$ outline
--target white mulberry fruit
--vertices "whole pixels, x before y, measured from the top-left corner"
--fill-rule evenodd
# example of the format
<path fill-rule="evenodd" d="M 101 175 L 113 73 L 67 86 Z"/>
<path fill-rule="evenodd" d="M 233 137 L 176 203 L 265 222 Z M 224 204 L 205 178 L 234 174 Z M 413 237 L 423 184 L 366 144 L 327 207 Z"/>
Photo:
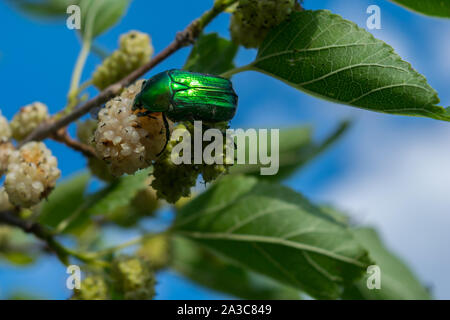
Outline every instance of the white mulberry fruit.
<path fill-rule="evenodd" d="M 15 150 L 13 144 L 9 142 L 4 142 L 0 141 L 0 177 L 5 173 L 6 173 L 8 166 L 11 153 Z"/>
<path fill-rule="evenodd" d="M 115 51 L 107 58 L 103 62 L 96 70 L 93 75 L 93 84 L 101 90 L 118 81 L 149 61 L 154 51 L 152 46 L 150 37 L 148 34 L 135 31 L 131 31 L 122 35 L 119 42 L 120 46 L 118 50 Z"/>
<path fill-rule="evenodd" d="M 99 157 L 110 164 L 111 173 L 117 177 L 125 173 L 132 174 L 140 169 L 147 168 L 162 150 L 165 144 L 166 138 L 165 129 L 161 114 L 155 115 L 155 119 L 145 116 L 139 117 L 136 112 L 131 111 L 135 95 L 140 91 L 143 82 L 142 80 L 129 87 L 119 96 L 109 101 L 103 109 L 99 113 L 99 122 L 94 137 L 96 151 Z"/>
<path fill-rule="evenodd" d="M 10 124 L 13 138 L 19 141 L 23 140 L 27 136 L 43 122 L 48 120 L 49 116 L 47 106 L 39 102 L 36 102 L 21 108 L 20 110 L 14 117 Z"/>
<path fill-rule="evenodd" d="M 12 134 L 10 126 L 6 118 L 2 115 L 1 110 L 0 112 L 0 142 L 4 142 L 9 140 L 10 139 Z"/>
<path fill-rule="evenodd" d="M 261 44 L 269 31 L 271 29 L 286 19 L 296 7 L 297 3 L 296 0 L 240 0 L 239 4 L 234 11 L 231 19 L 230 30 L 232 39 L 235 43 L 240 44 L 248 48 L 258 48 Z"/>
<path fill-rule="evenodd" d="M 42 142 L 29 142 L 23 146 L 18 150 L 12 152 L 9 159 L 9 163 L 5 181 L 5 188 L 12 204 L 26 208 L 28 208 L 39 203 L 43 198 L 47 197 L 50 192 L 54 187 L 56 182 L 60 175 L 60 171 L 57 167 L 57 160 L 46 147 Z"/>

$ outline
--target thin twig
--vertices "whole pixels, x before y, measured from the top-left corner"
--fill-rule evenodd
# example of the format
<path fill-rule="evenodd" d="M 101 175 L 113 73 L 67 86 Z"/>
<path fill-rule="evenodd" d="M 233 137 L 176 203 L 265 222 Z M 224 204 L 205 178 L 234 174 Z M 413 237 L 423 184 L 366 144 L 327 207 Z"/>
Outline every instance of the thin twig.
<path fill-rule="evenodd" d="M 42 125 L 36 129 L 26 138 L 22 141 L 21 145 L 27 142 L 42 140 L 50 136 L 58 130 L 68 125 L 90 111 L 90 110 L 103 104 L 117 95 L 127 86 L 134 82 L 167 58 L 180 49 L 193 43 L 207 25 L 218 15 L 238 0 L 224 0 L 216 2 L 212 9 L 206 12 L 198 19 L 189 24 L 182 32 L 177 33 L 175 40 L 171 43 L 162 51 L 146 64 L 136 70 L 118 82 L 109 86 L 95 97 L 89 100 L 80 106 L 76 108 L 70 113 L 54 122 L 52 122 Z"/>
<path fill-rule="evenodd" d="M 66 249 L 55 240 L 51 232 L 39 224 L 34 222 L 22 219 L 12 212 L 6 211 L 8 212 L 0 212 L 0 224 L 5 224 L 17 227 L 23 230 L 24 232 L 29 233 L 34 235 L 38 238 L 46 242 L 46 243 L 51 250 L 56 253 L 58 257 L 64 264 L 68 265 L 68 254 Z"/>
<path fill-rule="evenodd" d="M 27 233 L 32 234 L 45 242 L 49 249 L 55 253 L 63 264 L 68 265 L 70 256 L 74 257 L 86 263 L 96 263 L 101 265 L 102 261 L 96 260 L 94 256 L 89 255 L 89 253 L 83 253 L 77 252 L 63 246 L 56 240 L 54 235 L 51 230 L 36 222 L 28 220 L 22 219 L 13 212 L 9 211 L 0 212 L 0 224 L 4 224 L 16 227 Z"/>
<path fill-rule="evenodd" d="M 69 135 L 65 127 L 57 131 L 52 137 L 54 140 L 60 142 L 73 149 L 80 152 L 87 157 L 93 158 L 97 157 L 96 153 L 93 147 L 92 147 L 74 139 Z"/>

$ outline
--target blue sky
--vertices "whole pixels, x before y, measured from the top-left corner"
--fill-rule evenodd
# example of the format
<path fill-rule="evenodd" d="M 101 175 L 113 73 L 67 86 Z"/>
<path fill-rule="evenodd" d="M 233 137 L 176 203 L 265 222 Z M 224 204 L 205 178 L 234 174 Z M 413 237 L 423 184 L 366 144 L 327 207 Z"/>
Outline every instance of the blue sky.
<path fill-rule="evenodd" d="M 450 127 L 448 123 L 418 118 L 383 115 L 339 105 L 311 97 L 264 75 L 248 72 L 234 77 L 234 86 L 240 97 L 238 113 L 232 123 L 232 127 L 271 127 L 278 128 L 307 124 L 315 127 L 315 136 L 318 140 L 332 130 L 341 119 L 352 118 L 356 123 L 347 136 L 325 155 L 288 180 L 286 184 L 317 201 L 332 203 L 348 213 L 358 222 L 375 225 L 391 248 L 410 264 L 423 282 L 432 288 L 435 297 L 450 299 L 450 258 L 448 254 L 450 215 L 450 198 L 448 194 L 450 183 L 450 170 L 445 170 L 450 162 Z M 19 107 L 38 100 L 47 104 L 52 112 L 58 111 L 65 103 L 71 72 L 79 50 L 79 43 L 73 31 L 67 29 L 64 23 L 46 23 L 31 20 L 13 10 L 2 1 L 0 5 L 0 21 L 3 31 L 0 36 L 0 85 L 3 95 L 0 108 L 5 116 L 10 119 Z M 443 105 L 450 106 L 450 92 L 448 88 L 450 77 L 450 21 L 421 16 L 394 5 L 390 1 L 360 0 L 348 1 L 328 0 L 305 0 L 305 7 L 309 9 L 329 9 L 365 28 L 366 8 L 372 4 L 380 5 L 382 17 L 382 29 L 370 31 L 377 37 L 387 42 L 417 70 L 426 76 L 429 82 L 439 93 Z M 119 35 L 131 29 L 141 30 L 150 34 L 156 51 L 163 49 L 177 33 L 212 4 L 212 0 L 194 1 L 155 1 L 133 0 L 127 14 L 117 26 L 98 39 L 100 44 L 111 51 L 116 48 Z M 0 299 L 15 288 L 31 289 L 47 298 L 66 298 L 69 293 L 64 287 L 66 272 L 54 258 L 43 258 L 35 266 L 19 269 L 0 263 Z M 199 288 L 170 271 L 159 276 L 159 298 L 220 298 L 225 296 Z M 48 145 L 60 160 L 59 166 L 65 177 L 82 169 L 86 163 L 82 157 L 50 141 Z M 156 68 L 151 74 L 183 65 L 189 50 L 184 48 Z M 206 28 L 228 38 L 229 15 L 224 14 Z M 256 51 L 242 49 L 237 58 L 238 65 L 251 61 Z M 95 56 L 90 56 L 83 77 L 87 79 L 99 61 Z M 131 236 L 121 234 L 120 238 Z"/>

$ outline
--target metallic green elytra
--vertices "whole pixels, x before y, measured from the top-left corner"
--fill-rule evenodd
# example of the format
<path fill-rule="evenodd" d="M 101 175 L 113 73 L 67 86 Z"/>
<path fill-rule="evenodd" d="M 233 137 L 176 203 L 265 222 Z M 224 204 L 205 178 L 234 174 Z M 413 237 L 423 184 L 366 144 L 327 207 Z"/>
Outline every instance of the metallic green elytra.
<path fill-rule="evenodd" d="M 237 107 L 238 97 L 233 89 L 231 81 L 222 77 L 173 69 L 158 74 L 146 81 L 140 92 L 136 95 L 133 106 L 133 110 L 146 110 L 137 114 L 140 116 L 150 116 L 154 113 L 162 113 L 163 119 L 166 130 L 166 146 L 169 139 L 169 126 L 167 121 L 167 117 L 174 122 L 200 120 L 209 123 L 213 123 L 229 121 L 234 117 Z M 165 145 L 160 153 L 164 151 Z"/>
<path fill-rule="evenodd" d="M 147 115 L 156 112 L 161 112 L 171 120 L 175 122 L 198 120 L 211 123 L 229 121 L 234 117 L 237 107 L 238 98 L 229 80 L 221 77 L 179 70 L 170 70 L 158 74 L 148 80 L 143 87 L 141 91 L 135 98 L 133 109 L 145 109 Z"/>

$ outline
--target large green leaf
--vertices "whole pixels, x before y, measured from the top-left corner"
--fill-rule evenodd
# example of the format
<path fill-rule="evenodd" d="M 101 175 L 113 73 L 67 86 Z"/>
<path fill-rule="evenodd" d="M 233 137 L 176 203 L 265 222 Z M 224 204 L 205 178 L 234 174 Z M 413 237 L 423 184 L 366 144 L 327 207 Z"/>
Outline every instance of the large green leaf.
<path fill-rule="evenodd" d="M 192 241 L 176 236 L 173 240 L 173 250 L 172 267 L 181 274 L 193 281 L 211 289 L 229 294 L 242 299 L 270 300 L 277 299 L 287 299 L 292 300 L 301 298 L 298 291 L 289 287 L 283 286 L 274 281 L 262 276 L 248 271 L 222 259 L 202 248 Z"/>
<path fill-rule="evenodd" d="M 149 174 L 152 170 L 151 168 L 142 170 L 133 175 L 127 175 L 118 179 L 102 190 L 91 196 L 96 199 L 90 206 L 85 209 L 85 214 L 93 215 L 109 213 L 118 208 L 128 205 L 138 192 L 146 187 Z"/>
<path fill-rule="evenodd" d="M 294 87 L 316 96 L 330 100 L 377 112 L 415 116 L 421 116 L 450 121 L 450 113 L 438 105 L 439 99 L 434 89 L 429 86 L 425 78 L 414 70 L 409 63 L 402 60 L 389 45 L 375 38 L 368 32 L 353 23 L 325 10 L 307 11 L 293 13 L 290 18 L 270 32 L 259 50 L 256 60 L 243 70 L 255 70 L 277 78 Z"/>
<path fill-rule="evenodd" d="M 94 38 L 107 30 L 117 23 L 119 20 L 125 13 L 129 3 L 129 0 L 81 0 L 80 4 L 81 14 L 81 33 L 84 38 Z"/>
<path fill-rule="evenodd" d="M 391 1 L 414 11 L 427 15 L 439 17 L 443 17 L 450 18 L 450 1 L 446 0 L 391 0 Z"/>
<path fill-rule="evenodd" d="M 229 176 L 223 178 L 205 192 L 181 208 L 179 215 L 174 226 L 175 231 L 202 244 L 231 259 L 243 266 L 301 290 L 317 298 L 336 298 L 340 296 L 342 285 L 358 279 L 369 264 L 367 253 L 355 240 L 347 227 L 339 223 L 316 207 L 299 194 L 288 188 L 263 182 L 251 177 Z"/>
<path fill-rule="evenodd" d="M 81 231 L 83 228 L 93 215 L 97 215 L 108 214 L 119 208 L 126 206 L 131 202 L 138 192 L 147 186 L 146 181 L 152 168 L 141 170 L 133 175 L 128 175 L 120 177 L 104 188 L 97 192 L 86 196 L 80 206 L 69 217 L 59 224 L 58 229 L 68 232 Z"/>
<path fill-rule="evenodd" d="M 196 42 L 184 67 L 185 70 L 196 72 L 211 74 L 220 74 L 233 68 L 234 66 L 233 61 L 238 50 L 238 46 L 229 40 L 222 38 L 216 33 L 209 33 L 211 34 L 201 35 Z"/>
<path fill-rule="evenodd" d="M 408 267 L 397 257 L 388 250 L 384 245 L 375 230 L 368 228 L 360 228 L 353 231 L 356 238 L 369 252 L 370 256 L 380 268 L 381 274 L 381 289 L 373 289 L 369 290 L 367 287 L 367 276 L 362 279 L 353 286 L 348 288 L 344 294 L 344 298 L 351 299 L 378 299 L 383 300 L 392 299 L 419 300 L 432 298 L 426 288 L 422 285 Z"/>
<path fill-rule="evenodd" d="M 230 169 L 230 174 L 243 174 L 259 176 L 261 180 L 280 181 L 288 177 L 311 160 L 322 153 L 342 136 L 346 132 L 349 127 L 349 121 L 344 121 L 339 125 L 337 129 L 333 132 L 321 143 L 317 143 L 312 140 L 310 127 L 300 127 L 280 130 L 279 135 L 279 171 L 274 175 L 260 175 L 261 167 L 265 167 L 268 165 L 262 165 L 258 160 L 258 164 L 234 164 Z M 251 153 L 256 159 L 258 154 L 258 149 L 259 144 L 253 145 L 246 143 L 246 158 L 249 159 Z M 269 131 L 267 139 L 268 154 L 271 154 L 271 135 Z"/>
<path fill-rule="evenodd" d="M 55 189 L 50 195 L 47 201 L 44 202 L 42 208 L 39 219 L 40 222 L 51 227 L 56 227 L 59 223 L 72 215 L 80 206 L 83 202 L 85 190 L 90 177 L 89 173 L 82 173 L 74 176 L 57 185 Z"/>

